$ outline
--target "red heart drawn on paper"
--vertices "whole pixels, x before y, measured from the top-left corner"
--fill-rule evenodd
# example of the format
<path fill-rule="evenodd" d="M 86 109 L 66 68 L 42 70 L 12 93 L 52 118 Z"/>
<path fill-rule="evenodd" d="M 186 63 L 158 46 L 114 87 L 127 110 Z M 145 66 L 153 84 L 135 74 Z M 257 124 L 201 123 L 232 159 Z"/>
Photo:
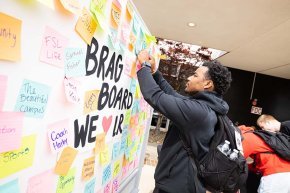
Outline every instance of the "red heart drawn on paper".
<path fill-rule="evenodd" d="M 104 132 L 107 133 L 108 129 L 109 130 L 112 120 L 112 115 L 110 116 L 107 118 L 108 117 L 103 117 L 102 124 Z"/>

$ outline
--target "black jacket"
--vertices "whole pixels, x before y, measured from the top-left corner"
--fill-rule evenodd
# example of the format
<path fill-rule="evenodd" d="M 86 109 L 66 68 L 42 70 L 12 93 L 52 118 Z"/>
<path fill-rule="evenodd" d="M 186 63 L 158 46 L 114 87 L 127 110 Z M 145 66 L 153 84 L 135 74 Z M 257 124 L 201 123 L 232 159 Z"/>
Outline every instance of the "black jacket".
<path fill-rule="evenodd" d="M 193 168 L 185 150 L 179 137 L 180 132 L 186 136 L 187 140 L 190 145 L 194 155 L 200 160 L 208 152 L 210 141 L 214 134 L 214 128 L 217 122 L 216 113 L 226 114 L 228 110 L 228 105 L 223 99 L 214 92 L 200 92 L 190 97 L 186 97 L 176 93 L 173 89 L 162 76 L 158 70 L 152 77 L 149 67 L 143 67 L 137 74 L 142 94 L 145 100 L 155 109 L 163 114 L 173 122 L 166 135 L 159 158 L 155 173 L 155 181 L 158 188 L 170 193 L 204 193 L 205 189 L 200 182 L 194 182 L 194 176 L 197 172 Z"/>

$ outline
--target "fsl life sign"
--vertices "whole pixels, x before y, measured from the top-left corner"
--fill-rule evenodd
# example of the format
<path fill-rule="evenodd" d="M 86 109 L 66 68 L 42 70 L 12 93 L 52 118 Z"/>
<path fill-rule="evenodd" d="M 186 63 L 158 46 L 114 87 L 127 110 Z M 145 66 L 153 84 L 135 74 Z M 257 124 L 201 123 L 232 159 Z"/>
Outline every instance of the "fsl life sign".
<path fill-rule="evenodd" d="M 105 111 L 107 109 L 125 110 L 130 109 L 133 103 L 133 94 L 127 88 L 117 87 L 116 84 L 110 86 L 105 80 L 110 80 L 116 83 L 120 81 L 123 74 L 123 70 L 124 66 L 122 62 L 123 58 L 121 54 L 116 54 L 116 52 L 111 53 L 110 48 L 104 45 L 101 48 L 98 42 L 95 38 L 93 38 L 91 44 L 87 46 L 86 61 L 86 76 L 95 76 L 103 81 L 100 91 L 98 100 L 97 109 L 100 112 Z M 88 143 L 95 143 L 96 137 L 94 134 L 97 129 L 96 122 L 99 121 L 99 115 L 89 115 L 89 113 L 86 117 L 85 123 L 81 123 L 77 118 L 74 122 L 74 147 L 77 148 L 81 145 L 83 147 Z M 112 137 L 113 137 L 123 132 L 121 126 L 125 116 L 121 113 L 113 118 L 114 126 Z"/>

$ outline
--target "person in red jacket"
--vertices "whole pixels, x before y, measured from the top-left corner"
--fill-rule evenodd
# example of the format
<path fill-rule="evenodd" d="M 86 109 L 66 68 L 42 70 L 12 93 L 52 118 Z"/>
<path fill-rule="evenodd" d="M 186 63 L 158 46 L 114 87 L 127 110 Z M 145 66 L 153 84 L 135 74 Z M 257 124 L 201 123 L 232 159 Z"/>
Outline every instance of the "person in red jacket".
<path fill-rule="evenodd" d="M 242 142 L 244 151 L 245 158 L 250 157 L 254 159 L 255 170 L 259 171 L 262 175 L 262 176 L 258 190 L 258 193 L 290 193 L 290 162 L 280 157 L 276 154 L 274 152 L 260 137 L 251 132 L 254 129 L 251 127 L 247 127 L 244 125 L 238 126 L 241 130 L 244 138 Z M 257 124 L 262 127 L 260 128 L 268 131 L 275 132 L 280 131 L 282 124 L 279 124 L 275 121 L 270 121 L 266 118 L 265 120 L 265 115 L 263 115 L 257 120 Z M 266 119 L 267 123 L 264 123 Z"/>

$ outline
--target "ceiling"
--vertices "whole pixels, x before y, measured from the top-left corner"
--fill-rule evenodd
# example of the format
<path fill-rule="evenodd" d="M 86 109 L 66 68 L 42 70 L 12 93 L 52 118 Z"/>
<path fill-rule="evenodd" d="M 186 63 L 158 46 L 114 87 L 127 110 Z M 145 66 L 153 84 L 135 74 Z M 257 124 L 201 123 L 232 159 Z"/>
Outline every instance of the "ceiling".
<path fill-rule="evenodd" d="M 178 1 L 174 0 L 132 0 L 151 33 L 155 36 L 159 37 L 212 48 L 230 52 L 218 59 L 226 66 L 283 78 L 290 79 L 290 0 L 244 0 L 240 1 L 236 0 L 182 0 Z M 197 25 L 191 28 L 187 26 L 187 22 L 193 22 Z"/>

